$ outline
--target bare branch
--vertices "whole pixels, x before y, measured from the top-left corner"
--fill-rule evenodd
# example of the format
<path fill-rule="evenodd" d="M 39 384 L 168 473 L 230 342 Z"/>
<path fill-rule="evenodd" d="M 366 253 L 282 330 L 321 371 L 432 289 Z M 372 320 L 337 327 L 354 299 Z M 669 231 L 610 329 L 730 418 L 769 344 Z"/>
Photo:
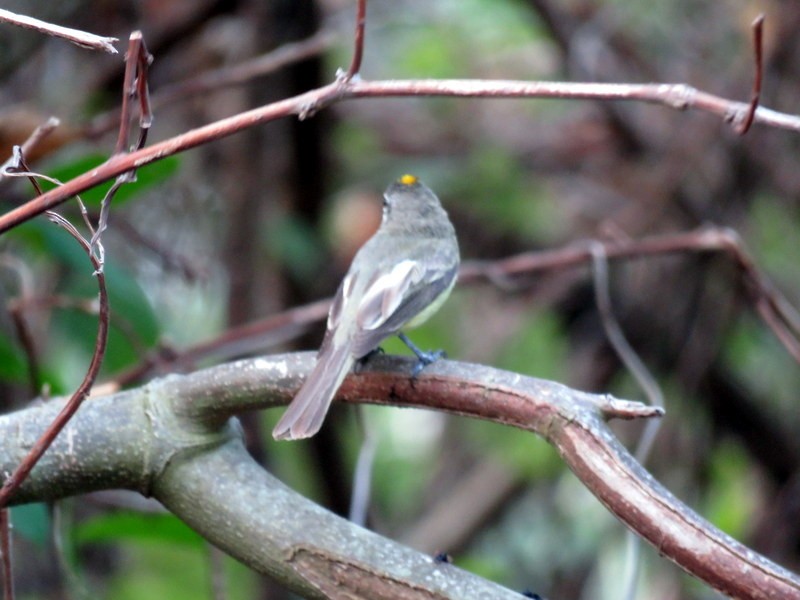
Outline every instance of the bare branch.
<path fill-rule="evenodd" d="M 113 54 L 118 52 L 113 45 L 119 39 L 111 37 L 104 37 L 79 30 L 56 25 L 30 17 L 18 14 L 0 8 L 0 22 L 4 22 L 35 30 L 44 34 L 64 39 L 74 44 L 87 49 L 100 50 Z"/>
<path fill-rule="evenodd" d="M 218 462 L 237 444 L 223 444 L 200 433 L 207 429 L 226 441 L 238 434 L 228 425 L 231 414 L 289 403 L 314 363 L 312 352 L 266 357 L 218 366 L 186 376 L 173 376 L 150 383 L 144 388 L 92 401 L 80 413 L 75 444 L 63 435 L 20 492 L 17 502 L 57 497 L 110 487 L 140 489 L 153 495 L 219 547 L 262 572 L 281 573 L 281 580 L 307 590 L 339 564 L 353 565 L 353 546 L 348 535 L 313 537 L 313 544 L 335 544 L 309 557 L 309 531 L 342 526 L 331 515 L 286 496 L 287 488 L 267 483 L 268 476 L 261 468 L 243 469 Z M 715 529 L 655 481 L 617 441 L 604 422 L 608 415 L 631 417 L 662 414 L 660 409 L 576 391 L 562 385 L 478 365 L 445 361 L 437 362 L 416 379 L 409 378 L 414 360 L 380 355 L 369 362 L 360 373 L 349 376 L 339 390 L 338 400 L 431 408 L 492 421 L 535 432 L 552 443 L 573 471 L 611 512 L 655 546 L 660 553 L 728 596 L 747 598 L 792 598 L 800 596 L 800 579 Z M 56 401 L 3 417 L 0 430 L 16 433 L 0 435 L 0 472 L 13 457 L 15 447 L 37 431 L 36 414 L 48 421 L 61 404 Z M 106 446 L 96 447 L 90 442 L 100 440 L 132 451 L 108 453 Z M 153 410 L 175 411 L 173 417 L 158 421 L 154 432 Z M 288 507 L 293 517 L 264 516 L 263 511 L 278 511 Z M 229 473 L 232 477 L 209 480 L 208 470 Z M 162 428 L 189 427 L 190 436 Z M 255 504 L 264 507 L 255 513 L 240 507 Z M 269 501 L 265 495 L 274 492 L 282 501 Z M 161 446 L 145 438 L 156 434 Z M 300 536 L 286 532 L 290 523 Z M 109 459 L 122 461 L 116 468 Z M 216 517 L 229 523 L 221 527 Z M 267 550 L 281 544 L 275 553 Z M 738 578 L 731 573 L 748 573 Z"/>
<path fill-rule="evenodd" d="M 597 99 L 638 101 L 660 104 L 680 110 L 691 108 L 719 115 L 729 122 L 747 110 L 747 105 L 717 97 L 683 84 L 619 84 L 462 80 L 354 81 L 336 81 L 323 87 L 206 125 L 129 154 L 113 156 L 100 166 L 35 199 L 0 216 L 0 233 L 63 202 L 71 196 L 131 170 L 203 144 L 226 137 L 242 130 L 280 118 L 294 115 L 306 119 L 320 109 L 346 99 L 401 96 L 448 96 L 459 97 Z M 755 111 L 754 122 L 800 132 L 800 117 L 770 110 L 761 106 Z"/>
<path fill-rule="evenodd" d="M 146 490 L 219 547 L 262 572 L 281 573 L 281 580 L 303 590 L 311 589 L 337 565 L 353 565 L 353 545 L 346 534 L 313 538 L 313 544 L 342 543 L 309 556 L 309 530 L 342 526 L 325 511 L 310 515 L 297 499 L 287 498 L 285 486 L 271 486 L 263 469 L 243 469 L 218 463 L 239 443 L 221 444 L 202 435 L 203 430 L 213 431 L 227 441 L 238 433 L 228 425 L 231 414 L 289 403 L 314 363 L 313 352 L 265 357 L 223 365 L 184 376 L 172 376 L 149 383 L 145 388 L 94 400 L 80 414 L 78 452 L 68 449 L 70 441 L 60 437 L 55 450 L 21 491 L 17 501 L 30 501 L 42 494 L 68 495 L 102 488 L 104 484 L 91 469 L 100 469 L 110 478 L 106 485 Z M 611 512 L 655 546 L 660 553 L 728 596 L 747 598 L 792 598 L 800 596 L 800 579 L 717 530 L 657 483 L 632 457 L 605 426 L 606 415 L 637 416 L 662 414 L 660 409 L 572 390 L 563 385 L 487 367 L 445 360 L 433 364 L 415 380 L 409 377 L 414 361 L 410 358 L 379 356 L 344 381 L 337 400 L 431 408 L 514 426 L 540 435 L 553 444 L 572 470 Z M 22 443 L 33 429 L 36 414 L 50 420 L 53 402 L 0 419 L 0 431 L 21 431 L 13 436 L 0 435 L 6 447 Z M 110 467 L 107 450 L 87 443 L 96 436 L 130 452 L 114 452 L 114 460 L 125 461 L 125 468 Z M 188 427 L 192 436 L 154 428 L 154 410 L 175 410 L 173 417 L 159 420 L 156 427 Z M 156 435 L 163 445 L 151 445 L 140 427 L 128 426 L 135 415 L 149 435 Z M 266 516 L 262 513 L 288 507 L 293 517 Z M 211 460 L 215 471 L 229 473 L 231 478 L 208 478 Z M 255 513 L 239 507 L 255 503 L 264 508 Z M 10 459 L 0 443 L 1 462 Z M 265 495 L 274 492 L 281 502 L 270 500 Z M 155 472 L 142 472 L 143 462 Z M 71 461 L 61 458 L 68 451 Z M 229 522 L 222 527 L 217 518 Z M 730 574 L 747 573 L 745 578 Z"/>
<path fill-rule="evenodd" d="M 334 33 L 327 31 L 321 31 L 304 40 L 285 44 L 269 52 L 238 64 L 207 71 L 196 76 L 173 84 L 168 84 L 155 91 L 151 97 L 151 110 L 155 110 L 181 100 L 228 88 L 234 85 L 241 85 L 259 77 L 267 75 L 287 66 L 316 55 L 331 47 L 335 38 Z M 119 118 L 119 109 L 98 117 L 86 128 L 86 136 L 96 137 L 114 128 Z"/>
<path fill-rule="evenodd" d="M 48 218 L 65 229 L 77 240 L 87 253 L 94 267 L 98 283 L 100 308 L 95 349 L 86 374 L 83 380 L 68 402 L 36 442 L 22 461 L 5 480 L 0 491 L 0 508 L 7 506 L 10 499 L 25 479 L 78 409 L 89 393 L 100 369 L 106 348 L 110 317 L 105 279 L 100 263 L 94 255 L 91 246 L 68 221 L 56 213 L 48 212 Z"/>
<path fill-rule="evenodd" d="M 133 110 L 131 106 L 131 100 L 135 98 L 139 99 L 139 122 L 141 130 L 146 131 L 151 126 L 152 120 L 147 82 L 147 71 L 152 59 L 144 43 L 141 31 L 134 31 L 130 36 L 128 49 L 126 53 L 126 66 L 123 83 L 122 105 L 118 137 L 115 149 L 115 155 L 134 149 L 138 149 L 143 146 L 143 142 L 139 142 L 134 148 L 129 148 L 130 126 Z"/>
<path fill-rule="evenodd" d="M 741 272 L 755 309 L 793 358 L 800 364 L 800 317 L 790 303 L 758 268 L 736 232 L 728 228 L 706 227 L 691 232 L 651 236 L 640 240 L 601 242 L 609 259 L 621 259 L 682 252 L 725 252 L 731 255 Z M 495 262 L 487 263 L 474 262 L 463 264 L 459 277 L 459 282 L 466 283 L 480 279 L 507 281 L 513 277 L 536 271 L 580 266 L 590 260 L 591 252 L 583 241 L 559 249 L 525 253 Z"/>
<path fill-rule="evenodd" d="M 153 58 L 146 48 L 141 31 L 135 31 L 130 35 L 129 46 L 126 56 L 126 67 L 123 84 L 123 97 L 118 137 L 114 153 L 119 154 L 132 150 L 140 150 L 144 145 L 153 120 L 150 104 L 147 76 L 149 66 Z M 112 200 L 121 186 L 135 181 L 136 173 L 134 168 L 119 175 L 102 200 L 96 231 L 94 231 L 90 243 L 92 248 L 97 247 L 102 262 L 102 253 L 101 236 L 106 229 Z M 133 147 L 129 147 L 130 125 L 132 118 L 131 100 L 135 98 L 139 100 L 139 134 L 137 142 Z M 86 211 L 82 209 L 87 225 L 89 221 Z"/>
<path fill-rule="evenodd" d="M 663 408 L 664 402 L 662 390 L 651 373 L 625 337 L 623 330 L 614 314 L 610 296 L 608 276 L 608 262 L 604 246 L 595 240 L 590 245 L 594 279 L 595 301 L 607 339 L 621 361 L 630 372 L 646 396 L 651 406 Z M 626 600 L 634 600 L 639 579 L 640 565 L 641 540 L 633 531 L 629 531 L 626 539 L 627 551 L 626 567 L 621 589 L 625 592 L 620 596 Z M 646 424 L 636 446 L 634 457 L 642 466 L 646 463 L 655 440 L 661 426 L 661 420 L 650 420 Z"/>
<path fill-rule="evenodd" d="M 366 15 L 366 8 L 367 0 L 357 0 L 357 9 L 354 40 L 354 49 L 351 63 L 344 77 L 344 81 L 351 81 L 360 71 L 363 56 Z"/>
<path fill-rule="evenodd" d="M 593 240 L 589 244 L 594 277 L 595 299 L 607 339 L 622 362 L 631 373 L 648 400 L 650 406 L 664 408 L 663 394 L 658 383 L 627 340 L 617 319 L 614 314 L 609 290 L 607 257 L 602 243 Z M 634 456 L 641 464 L 645 463 L 659 428 L 660 421 L 650 421 L 639 442 Z"/>
<path fill-rule="evenodd" d="M 728 252 L 741 270 L 753 297 L 754 308 L 785 346 L 792 356 L 800 357 L 797 338 L 800 333 L 800 319 L 791 305 L 760 271 L 734 232 L 728 229 L 711 227 L 683 233 L 652 236 L 636 240 L 595 242 L 601 244 L 608 259 L 618 260 L 687 252 Z M 300 306 L 229 330 L 217 337 L 189 348 L 178 350 L 171 349 L 168 353 L 150 357 L 141 364 L 115 379 L 117 385 L 128 386 L 142 381 L 154 372 L 190 368 L 202 359 L 228 360 L 254 351 L 267 349 L 305 332 L 312 323 L 323 320 L 327 315 L 330 299 L 322 300 Z M 484 280 L 495 284 L 500 280 L 505 287 L 521 276 L 541 271 L 572 268 L 588 264 L 592 258 L 590 247 L 584 240 L 558 249 L 529 252 L 492 262 L 470 261 L 463 262 L 459 277 L 459 285 L 467 285 Z"/>
<path fill-rule="evenodd" d="M 6 507 L 0 510 L 0 558 L 2 562 L 3 586 L 3 596 L 4 600 L 14 600 L 14 596 L 12 550 L 9 511 Z"/>
<path fill-rule="evenodd" d="M 799 597 L 800 578 L 766 560 L 710 525 L 656 482 L 618 442 L 604 424 L 607 415 L 640 416 L 662 414 L 662 409 L 572 390 L 557 383 L 540 380 L 479 365 L 446 360 L 435 363 L 416 379 L 409 378 L 414 359 L 377 355 L 359 373 L 348 376 L 339 391 L 337 400 L 430 408 L 505 424 L 534 432 L 547 439 L 586 486 L 617 517 L 659 549 L 660 553 L 727 595 L 746 598 Z M 208 424 L 225 423 L 231 414 L 289 402 L 313 364 L 313 353 L 259 358 L 221 366 L 186 377 L 175 376 L 162 380 L 169 397 L 183 397 L 179 412 L 183 417 Z M 746 573 L 748 577 L 731 577 L 731 573 Z"/>
<path fill-rule="evenodd" d="M 762 12 L 754 21 L 752 25 L 753 35 L 755 72 L 750 104 L 747 112 L 741 124 L 736 129 L 737 133 L 744 135 L 751 128 L 759 102 L 761 92 L 763 76 L 763 33 L 764 15 Z"/>
<path fill-rule="evenodd" d="M 259 77 L 272 73 L 284 67 L 317 55 L 331 47 L 335 38 L 331 31 L 321 31 L 308 38 L 297 42 L 287 43 L 269 52 L 238 64 L 207 71 L 195 77 L 159 88 L 153 95 L 153 106 L 160 107 L 183 98 L 220 89 L 226 89 L 233 85 L 240 85 Z"/>
<path fill-rule="evenodd" d="M 19 155 L 22 156 L 27 156 L 51 133 L 61 124 L 59 119 L 51 116 L 49 119 L 35 129 L 25 142 L 21 145 Z M 8 170 L 18 166 L 19 160 L 17 154 L 13 154 L 7 161 L 0 166 L 0 181 L 9 174 Z"/>
<path fill-rule="evenodd" d="M 155 371 L 170 371 L 193 368 L 196 363 L 213 358 L 217 360 L 228 360 L 259 350 L 264 351 L 306 332 L 311 324 L 326 318 L 330 305 L 331 299 L 323 299 L 309 304 L 293 308 L 238 327 L 229 329 L 219 336 L 191 347 L 179 351 L 171 350 L 167 356 L 160 355 L 146 359 L 143 363 L 115 378 L 114 382 L 123 388 L 141 382 Z"/>

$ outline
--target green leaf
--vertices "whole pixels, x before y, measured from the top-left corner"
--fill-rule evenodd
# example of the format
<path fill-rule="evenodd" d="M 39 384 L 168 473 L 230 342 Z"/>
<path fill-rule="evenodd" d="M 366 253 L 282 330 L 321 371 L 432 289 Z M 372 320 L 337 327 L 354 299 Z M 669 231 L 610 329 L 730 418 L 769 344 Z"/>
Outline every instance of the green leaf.
<path fill-rule="evenodd" d="M 495 423 L 469 420 L 462 425 L 466 437 L 472 447 L 480 448 L 485 455 L 494 457 L 497 462 L 512 470 L 518 475 L 532 481 L 541 481 L 546 478 L 551 478 L 563 471 L 564 465 L 557 453 L 549 444 L 528 432 Z"/>
<path fill-rule="evenodd" d="M 151 542 L 155 541 L 177 543 L 190 546 L 199 546 L 204 543 L 201 537 L 176 517 L 170 514 L 147 514 L 122 511 L 103 515 L 91 519 L 76 526 L 73 535 L 75 543 L 80 544 L 124 541 Z"/>
<path fill-rule="evenodd" d="M 136 181 L 122 186 L 114 196 L 113 203 L 118 206 L 144 190 L 166 180 L 176 172 L 180 163 L 177 157 L 171 156 L 137 169 L 136 174 Z M 68 181 L 101 165 L 107 159 L 104 155 L 90 154 L 81 157 L 71 162 L 57 166 L 49 170 L 48 175 L 62 182 Z M 113 183 L 113 179 L 80 194 L 81 198 L 88 207 L 98 207 Z M 42 188 L 47 191 L 57 186 L 49 182 L 42 181 Z"/>
<path fill-rule="evenodd" d="M 490 145 L 480 145 L 469 154 L 467 163 L 454 170 L 448 183 L 443 186 L 453 198 L 458 198 L 462 206 L 468 206 L 483 222 L 488 227 L 503 233 L 510 232 L 535 239 L 539 243 L 560 239 L 566 227 L 561 211 L 549 198 L 545 189 L 527 174 L 518 157 L 504 148 Z M 470 174 L 465 178 L 464 173 Z"/>
<path fill-rule="evenodd" d="M 304 221 L 290 215 L 286 215 L 280 218 L 273 219 L 264 238 L 268 244 L 267 249 L 270 254 L 283 264 L 298 281 L 306 281 L 318 272 L 324 257 L 315 233 Z"/>
<path fill-rule="evenodd" d="M 564 379 L 564 367 L 567 350 L 565 333 L 559 319 L 551 312 L 542 311 L 536 313 L 520 324 L 514 336 L 507 340 L 504 348 L 497 360 L 497 366 L 504 369 L 530 375 L 559 381 Z"/>
<path fill-rule="evenodd" d="M 748 456 L 740 446 L 730 441 L 724 440 L 715 451 L 710 464 L 710 481 L 703 514 L 723 531 L 740 539 L 747 536 L 752 525 L 752 515 L 757 512 L 759 506 L 763 499 L 759 497 L 759 486 L 756 480 L 758 476 L 750 464 Z"/>
<path fill-rule="evenodd" d="M 4 337 L 0 337 L 0 380 L 8 382 L 22 382 L 26 380 L 27 374 L 27 362 L 23 352 L 15 342 L 8 338 Z"/>
<path fill-rule="evenodd" d="M 104 268 L 111 312 L 111 323 L 108 352 L 104 360 L 104 369 L 108 372 L 114 372 L 131 364 L 138 359 L 141 348 L 153 347 L 159 337 L 160 331 L 158 320 L 146 296 L 132 275 L 106 257 Z M 84 250 L 67 232 L 43 219 L 36 219 L 20 226 L 7 234 L 8 240 L 18 242 L 37 253 L 62 265 L 68 271 L 63 278 L 65 282 L 60 291 L 74 297 L 96 299 L 98 295 L 98 289 L 92 266 Z M 59 310 L 54 313 L 54 326 L 66 334 L 66 338 L 75 343 L 89 356 L 93 352 L 97 329 L 97 316 L 74 310 Z M 136 339 L 130 339 L 133 334 Z"/>

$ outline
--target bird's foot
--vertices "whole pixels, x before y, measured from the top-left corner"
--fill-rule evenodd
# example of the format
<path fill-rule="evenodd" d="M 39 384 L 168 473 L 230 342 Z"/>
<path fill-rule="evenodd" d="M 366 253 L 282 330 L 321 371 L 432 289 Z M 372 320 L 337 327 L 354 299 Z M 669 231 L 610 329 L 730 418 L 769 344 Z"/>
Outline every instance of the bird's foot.
<path fill-rule="evenodd" d="M 398 336 L 409 348 L 416 356 L 418 360 L 412 370 L 412 378 L 416 378 L 426 366 L 441 358 L 446 357 L 446 354 L 444 350 L 431 351 L 424 351 L 420 349 L 403 333 L 399 333 Z"/>

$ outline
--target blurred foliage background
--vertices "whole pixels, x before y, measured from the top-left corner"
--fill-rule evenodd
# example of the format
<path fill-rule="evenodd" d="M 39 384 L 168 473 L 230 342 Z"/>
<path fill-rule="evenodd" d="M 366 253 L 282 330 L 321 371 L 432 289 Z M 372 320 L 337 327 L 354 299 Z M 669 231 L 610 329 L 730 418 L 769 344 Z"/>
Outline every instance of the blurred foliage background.
<path fill-rule="evenodd" d="M 438 192 L 457 226 L 464 258 L 489 260 L 591 238 L 628 238 L 688 230 L 710 223 L 737 229 L 763 269 L 796 306 L 800 303 L 800 171 L 795 164 L 800 136 L 757 126 L 741 138 L 715 116 L 632 103 L 520 100 L 395 98 L 350 101 L 307 119 L 274 122 L 148 167 L 116 198 L 105 243 L 113 327 L 102 378 L 134 385 L 161 374 L 255 353 L 317 348 L 322 326 L 298 327 L 291 335 L 239 338 L 216 353 L 179 360 L 186 351 L 244 323 L 332 294 L 353 253 L 378 222 L 381 189 L 402 173 L 416 173 Z M 727 532 L 792 570 L 800 570 L 800 493 L 796 364 L 755 314 L 729 256 L 688 254 L 614 263 L 611 284 L 615 312 L 631 342 L 664 386 L 668 411 L 648 468 L 679 497 Z M 684 82 L 731 99 L 748 99 L 753 75 L 750 23 L 760 10 L 766 13 L 764 104 L 796 113 L 800 94 L 800 6 L 791 2 L 679 0 L 667 3 L 606 0 L 371 0 L 368 9 L 364 78 L 485 78 L 625 82 Z M 378 438 L 369 526 L 426 552 L 447 551 L 458 565 L 514 588 L 553 598 L 618 598 L 625 565 L 625 532 L 539 439 L 503 427 L 420 411 L 368 407 L 365 421 Z M 164 103 L 156 111 L 151 141 L 327 83 L 350 59 L 354 2 L 341 0 L 114 0 L 35 3 L 6 1 L 6 9 L 124 40 L 138 28 L 155 57 L 150 81 L 153 94 L 204 72 L 233 65 L 325 28 L 337 35 L 324 52 L 265 77 Z M 17 587 L 20 598 L 211 598 L 221 585 L 232 599 L 281 599 L 287 592 L 218 554 L 174 518 L 132 494 L 104 493 L 61 503 L 13 509 Z M 582 268 L 536 275 L 507 290 L 481 284 L 458 288 L 442 312 L 411 337 L 422 347 L 445 348 L 453 359 L 479 362 L 634 399 L 643 397 L 607 343 L 594 303 L 590 272 Z M 68 394 L 83 377 L 94 342 L 96 289 L 86 257 L 68 236 L 41 217 L 0 237 L 0 280 L 7 310 L 0 314 L 0 396 L 6 411 L 23 405 L 42 390 Z M 114 148 L 115 128 L 102 126 L 119 106 L 123 61 L 3 24 L 0 31 L 0 147 L 4 157 L 50 114 L 63 124 L 31 162 L 34 169 L 66 180 L 102 160 Z M 345 515 L 361 436 L 352 409 L 335 408 L 323 433 L 309 442 L 275 444 L 268 435 L 277 413 L 247 414 L 243 419 L 252 454 L 287 483 Z M 646 547 L 638 598 L 654 599 L 717 597 Z M 33 196 L 26 183 L 2 183 L 4 211 Z M 629 446 L 636 442 L 639 424 L 613 425 Z M 94 191 L 83 198 L 95 213 L 102 194 Z M 20 321 L 31 335 L 28 352 L 20 337 Z M 74 204 L 59 209 L 78 223 Z M 387 352 L 406 352 L 391 340 Z"/>

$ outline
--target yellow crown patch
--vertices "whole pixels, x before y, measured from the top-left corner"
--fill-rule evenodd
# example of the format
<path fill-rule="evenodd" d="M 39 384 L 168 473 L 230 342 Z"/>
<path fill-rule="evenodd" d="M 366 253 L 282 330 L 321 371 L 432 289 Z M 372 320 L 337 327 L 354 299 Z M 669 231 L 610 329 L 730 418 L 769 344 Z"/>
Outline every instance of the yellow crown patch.
<path fill-rule="evenodd" d="M 406 185 L 412 185 L 418 182 L 418 179 L 415 175 L 405 174 L 398 179 L 399 183 Z"/>

